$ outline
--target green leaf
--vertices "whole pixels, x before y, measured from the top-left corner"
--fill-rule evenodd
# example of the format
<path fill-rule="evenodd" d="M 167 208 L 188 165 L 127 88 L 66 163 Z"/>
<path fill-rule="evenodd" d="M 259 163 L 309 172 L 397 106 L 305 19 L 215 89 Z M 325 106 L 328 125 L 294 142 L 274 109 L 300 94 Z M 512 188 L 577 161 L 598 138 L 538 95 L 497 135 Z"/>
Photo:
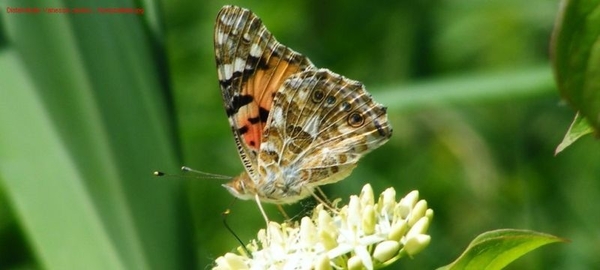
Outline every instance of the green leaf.
<path fill-rule="evenodd" d="M 459 258 L 449 265 L 437 269 L 440 270 L 471 269 L 484 269 L 488 270 L 501 269 L 510 263 L 527 253 L 541 246 L 551 243 L 565 241 L 565 240 L 551 235 L 525 230 L 503 229 L 484 233 L 475 238 Z"/>
<path fill-rule="evenodd" d="M 0 122 L 4 123 L 0 140 L 0 174 L 6 189 L 22 225 L 28 233 L 34 250 L 44 266 L 51 268 L 58 267 L 79 267 L 86 268 L 86 264 L 94 264 L 97 268 L 116 269 L 124 269 L 126 264 L 119 255 L 101 221 L 102 217 L 94 207 L 92 199 L 87 193 L 74 161 L 68 154 L 58 133 L 35 93 L 35 89 L 15 54 L 4 51 L 0 56 L 0 70 L 7 71 L 9 80 L 0 80 L 0 88 L 11 90 L 4 93 L 0 103 Z M 73 251 L 78 251 L 74 257 Z"/>
<path fill-rule="evenodd" d="M 555 155 L 561 152 L 573 143 L 578 139 L 583 136 L 594 132 L 593 128 L 589 125 L 586 119 L 582 118 L 579 113 L 577 113 L 563 140 L 558 146 L 555 151 Z"/>
<path fill-rule="evenodd" d="M 153 34 L 143 17 L 132 14 L 40 14 L 29 16 L 2 14 L 9 43 L 0 53 L 0 157 L 0 182 L 39 267 L 45 269 L 186 269 L 183 257 L 190 254 L 182 214 L 181 182 L 154 178 L 151 174 L 156 169 L 176 171 L 175 138 L 165 99 L 168 92 L 165 73 L 161 71 L 162 52 L 154 41 L 161 39 Z M 115 1 L 101 5 L 121 7 L 132 5 L 125 1 Z M 73 7 L 68 1 L 56 6 Z M 37 6 L 46 6 L 40 1 Z"/>
<path fill-rule="evenodd" d="M 552 38 L 551 48 L 554 71 L 560 93 L 596 130 L 600 130 L 600 0 L 563 0 Z"/>

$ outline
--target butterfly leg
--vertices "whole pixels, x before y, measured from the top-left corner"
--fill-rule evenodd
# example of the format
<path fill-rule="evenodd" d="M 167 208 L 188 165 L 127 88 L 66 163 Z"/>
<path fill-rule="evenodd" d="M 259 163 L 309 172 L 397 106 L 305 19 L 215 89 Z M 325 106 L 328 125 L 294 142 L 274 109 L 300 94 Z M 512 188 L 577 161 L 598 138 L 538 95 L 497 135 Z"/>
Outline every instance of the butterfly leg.
<path fill-rule="evenodd" d="M 257 203 L 258 207 L 264 218 L 266 223 L 266 228 L 270 227 L 269 226 L 269 220 L 266 214 L 266 213 L 263 208 L 259 197 L 257 193 L 255 196 L 255 199 Z"/>
<path fill-rule="evenodd" d="M 322 198 L 326 205 L 333 206 L 332 203 L 327 197 L 320 187 L 316 187 L 316 189 L 319 195 Z M 316 194 L 315 197 L 317 197 Z M 322 202 L 321 200 L 320 202 Z"/>
<path fill-rule="evenodd" d="M 283 216 L 286 221 L 291 220 L 291 219 L 287 214 L 283 208 L 282 205 L 278 204 L 277 203 L 277 207 L 280 212 Z"/>
<path fill-rule="evenodd" d="M 269 220 L 263 208 L 259 197 L 257 193 L 255 196 L 255 199 L 260 210 L 265 220 L 266 224 L 265 230 L 266 234 L 266 238 L 268 242 L 270 242 L 271 236 L 270 238 L 271 232 L 270 234 L 271 228 L 269 225 Z M 270 243 L 265 243 L 267 244 L 265 245 L 270 245 Z M 264 242 L 263 244 L 265 244 Z"/>
<path fill-rule="evenodd" d="M 318 195 L 313 192 L 311 192 L 312 195 L 319 203 L 325 205 L 323 206 L 333 212 L 337 212 L 333 204 L 327 197 L 320 187 L 316 187 L 316 189 L 318 193 Z"/>

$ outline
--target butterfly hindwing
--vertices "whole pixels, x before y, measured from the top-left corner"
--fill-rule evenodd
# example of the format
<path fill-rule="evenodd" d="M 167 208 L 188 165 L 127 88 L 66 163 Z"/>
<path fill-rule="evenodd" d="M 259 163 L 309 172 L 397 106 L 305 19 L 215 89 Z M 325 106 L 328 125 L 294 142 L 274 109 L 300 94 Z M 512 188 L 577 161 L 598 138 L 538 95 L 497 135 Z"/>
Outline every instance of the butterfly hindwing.
<path fill-rule="evenodd" d="M 317 186 L 338 181 L 347 176 L 362 156 L 386 142 L 393 133 L 387 119 L 386 108 L 372 100 L 361 83 L 343 77 L 325 69 L 301 71 L 286 80 L 276 95 L 261 146 L 259 158 L 259 167 L 266 167 L 260 173 L 274 171 L 285 176 L 283 186 L 294 186 L 296 181 L 309 185 Z M 260 176 L 265 179 L 271 179 L 268 174 Z"/>

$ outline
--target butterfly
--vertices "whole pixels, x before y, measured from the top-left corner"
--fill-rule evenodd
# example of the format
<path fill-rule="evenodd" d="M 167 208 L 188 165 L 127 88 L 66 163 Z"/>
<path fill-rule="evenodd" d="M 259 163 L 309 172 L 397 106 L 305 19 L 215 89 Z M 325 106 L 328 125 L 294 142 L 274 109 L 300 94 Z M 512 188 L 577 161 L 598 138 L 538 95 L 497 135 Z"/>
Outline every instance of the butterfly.
<path fill-rule="evenodd" d="M 337 182 L 347 177 L 356 166 L 361 157 L 388 141 L 392 133 L 385 107 L 375 102 L 360 82 L 348 79 L 331 71 L 314 66 L 308 58 L 279 43 L 263 24 L 260 18 L 249 10 L 235 6 L 224 6 L 218 14 L 214 31 L 214 42 L 217 71 L 225 109 L 245 171 L 223 186 L 234 196 L 243 199 L 256 199 L 264 202 L 278 204 L 290 204 L 312 195 L 316 187 Z"/>

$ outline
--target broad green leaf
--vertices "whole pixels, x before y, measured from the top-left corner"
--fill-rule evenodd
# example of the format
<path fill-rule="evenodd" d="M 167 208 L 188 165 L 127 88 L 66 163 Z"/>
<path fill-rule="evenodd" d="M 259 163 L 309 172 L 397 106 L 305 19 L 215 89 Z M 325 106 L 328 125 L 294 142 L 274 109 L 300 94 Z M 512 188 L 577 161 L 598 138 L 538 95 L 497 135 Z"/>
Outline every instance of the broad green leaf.
<path fill-rule="evenodd" d="M 181 215 L 181 182 L 153 178 L 151 172 L 156 169 L 176 170 L 175 138 L 165 99 L 168 92 L 166 73 L 161 72 L 163 57 L 159 44 L 153 44 L 161 38 L 152 35 L 158 33 L 142 16 L 131 14 L 92 14 L 2 14 L 8 43 L 0 53 L 0 160 L 0 182 L 38 264 L 45 269 L 179 269 L 185 262 L 183 258 L 191 248 L 186 246 Z M 74 3 L 67 1 L 8 1 L 10 6 L 73 7 Z M 100 5 L 122 7 L 135 5 L 126 1 L 109 1 Z M 93 8 L 100 4 L 88 3 Z"/>
<path fill-rule="evenodd" d="M 581 137 L 588 134 L 593 133 L 593 129 L 584 118 L 581 117 L 579 113 L 577 113 L 563 140 L 558 146 L 555 151 L 555 155 L 561 152 Z"/>
<path fill-rule="evenodd" d="M 560 93 L 596 130 L 600 130 L 600 0 L 563 0 L 554 31 L 551 47 L 554 72 Z"/>
<path fill-rule="evenodd" d="M 59 135 L 35 94 L 35 89 L 15 54 L 4 51 L 0 56 L 0 70 L 9 71 L 10 80 L 0 80 L 0 89 L 11 89 L 3 92 L 0 101 L 0 121 L 4 125 L 0 137 L 0 173 L 6 190 L 19 216 L 20 221 L 30 237 L 34 249 L 44 266 L 52 268 L 62 266 L 86 268 L 90 264 L 107 269 L 125 269 L 126 264 L 119 255 L 102 224 L 101 217 L 93 205 L 93 201 L 86 192 L 76 165 L 65 149 Z"/>
<path fill-rule="evenodd" d="M 484 233 L 475 238 L 459 258 L 449 265 L 437 269 L 448 270 L 469 269 L 478 270 L 484 269 L 488 270 L 501 269 L 520 257 L 533 250 L 539 247 L 550 243 L 559 242 L 564 240 L 554 236 L 537 232 L 524 230 L 503 229 Z"/>

